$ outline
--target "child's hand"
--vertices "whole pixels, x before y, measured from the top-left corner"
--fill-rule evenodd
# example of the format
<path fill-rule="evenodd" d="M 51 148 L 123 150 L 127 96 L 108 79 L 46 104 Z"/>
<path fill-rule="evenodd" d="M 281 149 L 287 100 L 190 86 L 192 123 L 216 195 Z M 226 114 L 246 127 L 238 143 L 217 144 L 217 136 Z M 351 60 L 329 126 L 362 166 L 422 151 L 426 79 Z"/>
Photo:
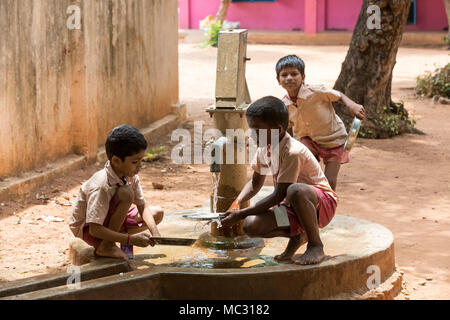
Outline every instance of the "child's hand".
<path fill-rule="evenodd" d="M 365 113 L 365 109 L 362 105 L 355 103 L 354 103 L 349 106 L 350 114 L 351 112 L 352 116 L 357 117 L 362 120 L 365 120 L 366 118 Z"/>
<path fill-rule="evenodd" d="M 242 219 L 240 216 L 240 211 L 238 210 L 231 210 L 233 211 L 228 211 L 223 214 L 220 218 L 220 219 L 222 226 L 231 226 L 235 224 L 241 220 Z"/>
<path fill-rule="evenodd" d="M 240 209 L 240 202 L 237 198 L 231 205 L 228 210 L 229 211 L 241 210 Z"/>
<path fill-rule="evenodd" d="M 130 236 L 130 244 L 135 245 L 139 247 L 146 247 L 149 245 L 154 246 L 155 244 L 154 240 L 152 240 L 150 235 L 148 234 L 138 234 Z"/>

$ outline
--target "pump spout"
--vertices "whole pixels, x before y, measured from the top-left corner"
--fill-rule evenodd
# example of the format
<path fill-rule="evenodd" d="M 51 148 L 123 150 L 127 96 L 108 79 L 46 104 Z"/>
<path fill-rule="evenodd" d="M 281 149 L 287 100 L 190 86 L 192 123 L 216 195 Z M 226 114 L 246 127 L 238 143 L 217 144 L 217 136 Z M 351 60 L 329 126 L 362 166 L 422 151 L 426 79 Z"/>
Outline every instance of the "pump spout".
<path fill-rule="evenodd" d="M 223 136 L 218 139 L 212 144 L 211 159 L 210 172 L 221 172 L 221 165 L 223 157 L 223 152 L 224 148 L 227 143 L 227 138 Z M 216 152 L 221 152 L 218 156 Z"/>
<path fill-rule="evenodd" d="M 210 166 L 210 172 L 215 173 L 220 173 L 221 171 L 221 165 L 214 162 L 212 162 Z"/>

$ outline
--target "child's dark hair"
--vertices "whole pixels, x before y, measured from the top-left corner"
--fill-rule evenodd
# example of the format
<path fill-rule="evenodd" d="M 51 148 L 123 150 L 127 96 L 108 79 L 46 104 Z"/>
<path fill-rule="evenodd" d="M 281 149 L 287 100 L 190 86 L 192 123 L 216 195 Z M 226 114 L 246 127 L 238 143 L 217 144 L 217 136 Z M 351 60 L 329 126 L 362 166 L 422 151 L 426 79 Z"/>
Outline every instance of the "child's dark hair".
<path fill-rule="evenodd" d="M 286 131 L 289 124 L 289 116 L 287 108 L 284 103 L 284 102 L 277 98 L 272 96 L 266 96 L 256 101 L 249 106 L 246 112 L 246 116 L 260 119 L 266 123 L 278 127 L 280 124 Z"/>
<path fill-rule="evenodd" d="M 287 67 L 294 67 L 298 69 L 303 77 L 304 77 L 305 73 L 305 64 L 303 60 L 296 55 L 289 55 L 282 58 L 277 62 L 276 67 L 277 79 L 278 79 L 282 70 Z"/>
<path fill-rule="evenodd" d="M 109 160 L 111 160 L 113 156 L 118 156 L 123 162 L 127 156 L 131 156 L 138 153 L 143 150 L 147 150 L 147 142 L 145 138 L 139 130 L 134 127 L 127 125 L 122 125 L 113 129 L 108 135 L 105 145 L 106 153 Z"/>

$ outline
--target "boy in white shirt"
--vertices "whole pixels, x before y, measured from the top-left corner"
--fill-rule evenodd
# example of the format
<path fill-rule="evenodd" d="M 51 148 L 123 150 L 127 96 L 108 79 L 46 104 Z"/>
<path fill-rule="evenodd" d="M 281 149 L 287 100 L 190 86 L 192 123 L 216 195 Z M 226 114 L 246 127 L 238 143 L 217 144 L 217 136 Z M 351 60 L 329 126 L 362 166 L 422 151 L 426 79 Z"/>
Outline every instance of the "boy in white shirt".
<path fill-rule="evenodd" d="M 325 257 L 321 240 L 319 234 L 319 228 L 325 227 L 334 216 L 337 204 L 337 196 L 330 186 L 317 160 L 308 148 L 298 141 L 292 138 L 287 131 L 289 120 L 288 110 L 285 105 L 280 99 L 273 97 L 265 97 L 255 102 L 247 109 L 246 116 L 250 128 L 256 131 L 258 150 L 251 164 L 254 171 L 253 178 L 248 182 L 221 221 L 223 226 L 230 226 L 245 218 L 243 229 L 248 236 L 270 237 L 288 237 L 290 240 L 284 252 L 274 258 L 280 261 L 290 261 L 299 247 L 307 242 L 307 249 L 304 254 L 293 262 L 297 264 L 315 264 L 321 262 Z M 240 204 L 249 200 L 257 194 L 264 184 L 266 173 L 273 176 L 275 189 L 273 193 L 252 206 L 240 210 Z M 271 129 L 276 129 L 279 135 L 277 145 L 259 146 L 260 130 L 267 130 L 267 141 L 272 141 Z"/>
<path fill-rule="evenodd" d="M 365 121 L 365 110 L 363 106 L 356 103 L 338 90 L 328 89 L 321 85 L 311 86 L 305 84 L 305 65 L 302 59 L 295 55 L 289 55 L 280 59 L 276 64 L 277 79 L 288 94 L 282 99 L 288 109 L 290 121 L 290 129 L 292 129 L 293 136 L 307 146 L 319 161 L 322 157 L 325 167 L 325 174 L 332 188 L 336 191 L 337 179 L 341 164 L 349 163 L 349 155 L 344 150 L 344 145 L 347 138 L 347 133 L 343 122 L 335 112 L 332 102 L 340 101 L 348 107 L 351 114 Z"/>
<path fill-rule="evenodd" d="M 106 153 L 109 159 L 104 168 L 96 173 L 82 185 L 76 201 L 70 221 L 70 228 L 74 235 L 82 239 L 87 243 L 95 248 L 95 255 L 129 260 L 123 251 L 116 246 L 115 242 L 143 247 L 154 244 L 149 234 L 138 234 L 148 229 L 153 237 L 160 237 L 157 225 L 162 221 L 164 212 L 160 207 L 147 207 L 141 187 L 138 174 L 147 146 L 147 142 L 139 130 L 128 125 L 123 125 L 113 129 L 109 134 L 105 145 Z"/>

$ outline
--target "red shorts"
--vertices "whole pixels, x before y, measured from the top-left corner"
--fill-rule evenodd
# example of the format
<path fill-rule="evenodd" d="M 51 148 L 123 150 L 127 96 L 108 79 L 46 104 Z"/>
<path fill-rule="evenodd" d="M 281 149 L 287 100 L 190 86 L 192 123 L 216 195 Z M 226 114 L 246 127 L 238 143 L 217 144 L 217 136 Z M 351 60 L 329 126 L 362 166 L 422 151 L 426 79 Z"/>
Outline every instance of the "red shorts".
<path fill-rule="evenodd" d="M 138 211 L 137 207 L 133 205 L 129 210 L 126 218 L 119 232 L 127 233 L 129 227 L 141 227 L 143 222 L 137 222 L 136 219 L 138 216 L 139 211 Z M 101 242 L 103 240 L 92 236 L 89 232 L 89 224 L 85 224 L 83 228 L 83 240 L 90 245 L 96 248 Z M 103 226 L 108 227 L 112 215 L 118 205 L 118 201 L 116 195 L 110 201 L 108 213 L 104 221 Z"/>
<path fill-rule="evenodd" d="M 318 224 L 319 228 L 323 228 L 328 225 L 334 216 L 336 211 L 337 203 L 335 199 L 330 195 L 322 190 L 317 188 L 314 188 L 318 197 L 318 201 L 317 214 Z M 290 237 L 295 236 L 304 232 L 305 231 L 298 218 L 293 208 L 289 205 L 284 202 L 280 204 L 287 208 L 286 209 L 289 220 L 290 226 Z"/>
<path fill-rule="evenodd" d="M 322 158 L 324 163 L 325 164 L 329 162 L 337 162 L 341 164 L 349 163 L 349 153 L 344 151 L 344 145 L 335 148 L 327 149 L 321 147 L 309 137 L 302 137 L 300 140 L 314 155 L 320 163 L 320 159 Z"/>

